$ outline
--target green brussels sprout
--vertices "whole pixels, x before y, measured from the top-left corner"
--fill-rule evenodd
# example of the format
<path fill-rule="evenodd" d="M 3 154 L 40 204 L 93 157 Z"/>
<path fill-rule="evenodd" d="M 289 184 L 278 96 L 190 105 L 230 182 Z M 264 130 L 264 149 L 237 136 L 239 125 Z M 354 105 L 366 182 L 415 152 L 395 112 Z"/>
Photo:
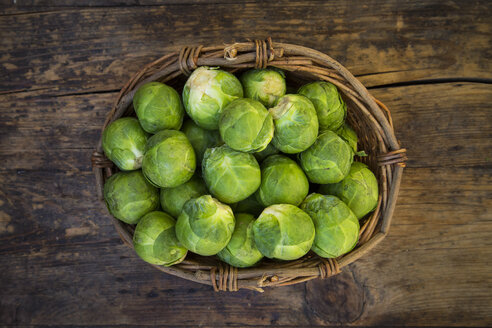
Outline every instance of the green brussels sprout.
<path fill-rule="evenodd" d="M 268 108 L 274 106 L 278 99 L 286 94 L 286 81 L 282 71 L 280 71 L 269 69 L 253 69 L 247 71 L 241 75 L 240 80 L 244 89 L 244 96 L 258 101 Z"/>
<path fill-rule="evenodd" d="M 349 145 L 344 141 L 334 132 L 327 130 L 319 136 L 314 144 L 308 149 L 299 155 L 300 163 L 310 182 L 319 184 L 336 183 L 342 180 L 348 173 L 353 160 L 353 152 Z"/>
<path fill-rule="evenodd" d="M 164 211 L 168 213 L 175 218 L 179 216 L 185 203 L 190 199 L 198 197 L 204 195 L 208 193 L 204 181 L 199 177 L 195 175 L 191 179 L 184 183 L 176 187 L 172 188 L 162 188 L 160 192 L 160 200 L 161 206 Z"/>
<path fill-rule="evenodd" d="M 346 123 L 344 123 L 336 132 L 338 136 L 348 144 L 352 149 L 354 153 L 357 153 L 357 146 L 358 138 L 356 132 Z"/>
<path fill-rule="evenodd" d="M 147 139 L 148 135 L 141 127 L 136 118 L 126 117 L 116 120 L 107 126 L 102 135 L 102 145 L 104 152 L 109 159 L 116 164 L 119 169 L 125 171 L 135 170 L 141 167 Z"/>
<path fill-rule="evenodd" d="M 247 198 L 257 190 L 261 181 L 261 173 L 260 168 L 256 160 L 252 154 L 236 151 L 225 145 L 220 147 L 212 148 L 206 150 L 202 164 L 202 175 L 209 190 L 216 198 L 225 203 L 232 204 Z"/>
<path fill-rule="evenodd" d="M 208 195 L 204 195 L 197 198 L 193 198 L 186 202 L 181 213 L 178 218 L 176 226 L 176 234 L 179 241 L 189 250 L 200 255 L 206 256 L 215 255 L 225 247 L 230 241 L 235 225 L 235 219 L 231 208 Z"/>
<path fill-rule="evenodd" d="M 110 213 L 118 219 L 129 224 L 135 224 L 143 215 L 156 209 L 159 205 L 159 196 L 158 189 L 151 185 L 145 178 L 140 170 L 128 172 L 120 172 L 113 175 L 105 182 L 104 189 L 104 196 L 105 202 Z"/>
<path fill-rule="evenodd" d="M 314 193 L 308 196 L 301 205 L 301 209 L 308 213 L 314 222 L 315 230 L 315 238 L 311 249 L 317 254 L 322 257 L 329 258 L 335 258 L 347 253 L 354 248 L 357 243 L 359 235 L 359 221 L 349 207 L 338 198 L 330 195 L 327 196 Z"/>
<path fill-rule="evenodd" d="M 350 168 L 348 175 L 343 180 L 336 184 L 322 185 L 320 188 L 320 193 L 334 195 L 338 197 L 347 204 L 358 219 L 360 219 L 370 212 L 374 210 L 378 202 L 378 182 L 375 176 L 365 164 L 358 162 L 354 162 Z"/>
<path fill-rule="evenodd" d="M 162 130 L 169 129 L 179 130 L 183 122 L 184 112 L 183 106 L 178 93 L 173 88 L 158 82 L 151 82 L 143 85 L 137 90 L 133 98 L 133 103 L 136 114 L 143 129 L 148 132 L 154 134 Z"/>
<path fill-rule="evenodd" d="M 266 158 L 271 155 L 278 154 L 279 152 L 279 150 L 274 147 L 272 143 L 269 143 L 265 149 L 259 152 L 257 152 L 253 154 L 257 160 L 259 162 L 263 161 Z"/>
<path fill-rule="evenodd" d="M 315 141 L 318 134 L 318 120 L 314 106 L 309 99 L 301 95 L 288 94 L 282 97 L 278 100 L 277 105 L 269 110 L 273 117 L 275 128 L 275 133 L 272 141 L 274 146 L 282 152 L 291 154 L 302 152 L 311 146 Z"/>
<path fill-rule="evenodd" d="M 310 99 L 316 110 L 318 117 L 320 131 L 329 130 L 337 130 L 344 122 L 347 111 L 346 105 L 336 87 L 336 86 L 331 83 L 318 81 L 307 84 L 301 87 L 298 91 L 298 93 L 303 95 Z"/>
<path fill-rule="evenodd" d="M 223 261 L 235 267 L 243 268 L 252 266 L 261 260 L 263 256 L 256 246 L 254 241 L 253 230 L 254 216 L 250 214 L 240 213 L 235 215 L 236 223 L 235 228 L 230 241 L 224 249 L 217 253 L 217 256 Z"/>
<path fill-rule="evenodd" d="M 187 137 L 193 147 L 197 159 L 197 163 L 201 163 L 203 159 L 203 156 L 207 148 L 211 148 L 219 146 L 223 144 L 219 132 L 214 130 L 207 130 L 200 127 L 193 122 L 193 120 L 187 120 L 183 125 L 182 131 Z"/>
<path fill-rule="evenodd" d="M 219 122 L 220 115 L 227 104 L 229 104 L 232 100 L 243 97 L 243 90 L 240 81 L 231 73 L 218 69 L 203 66 L 198 68 L 191 74 L 186 83 L 183 90 L 183 102 L 186 111 L 196 124 L 205 129 L 212 130 L 217 130 Z"/>
<path fill-rule="evenodd" d="M 271 155 L 262 162 L 261 167 L 261 183 L 259 188 L 256 192 L 256 196 L 259 202 L 265 206 L 276 204 L 290 204 L 298 206 L 308 194 L 309 188 L 309 183 L 305 174 L 295 161 L 283 155 Z"/>
<path fill-rule="evenodd" d="M 272 116 L 261 103 L 253 99 L 239 98 L 228 104 L 224 109 L 221 115 L 219 123 L 219 128 L 220 134 L 225 143 L 232 149 L 245 152 L 257 152 L 265 149 L 272 139 L 274 132 L 274 128 Z"/>
<path fill-rule="evenodd" d="M 172 188 L 180 185 L 187 181 L 192 177 L 196 167 L 196 160 L 193 148 L 183 132 L 172 130 L 164 130 L 150 137 L 146 145 L 146 150 L 142 164 L 142 170 L 144 175 L 150 182 L 156 186 L 164 188 Z"/>
<path fill-rule="evenodd" d="M 309 215 L 294 205 L 286 204 L 278 204 L 267 207 L 253 224 L 255 244 L 262 254 L 269 258 L 273 258 L 283 260 L 295 260 L 305 255 L 311 248 L 315 235 L 315 228 L 312 220 Z"/>
<path fill-rule="evenodd" d="M 230 207 L 232 208 L 234 213 L 248 213 L 254 215 L 256 218 L 264 209 L 266 207 L 259 203 L 254 194 L 239 202 L 234 204 L 235 205 Z"/>
<path fill-rule="evenodd" d="M 155 211 L 147 214 L 141 218 L 136 227 L 133 238 L 133 243 L 136 253 L 145 261 L 152 264 L 159 265 L 170 266 L 182 262 L 187 254 L 187 249 L 181 245 L 176 236 L 175 229 L 175 220 L 165 212 Z"/>

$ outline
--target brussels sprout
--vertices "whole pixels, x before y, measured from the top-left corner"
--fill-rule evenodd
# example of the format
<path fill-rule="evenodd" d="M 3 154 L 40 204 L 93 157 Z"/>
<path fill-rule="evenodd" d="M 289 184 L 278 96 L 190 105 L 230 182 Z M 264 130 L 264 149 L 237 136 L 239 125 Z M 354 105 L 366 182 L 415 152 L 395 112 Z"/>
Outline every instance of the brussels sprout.
<path fill-rule="evenodd" d="M 153 184 L 159 187 L 166 188 L 170 188 L 178 186 L 189 180 L 192 177 L 196 167 L 195 153 L 190 143 L 183 132 L 172 130 L 164 130 L 150 137 L 146 145 L 146 150 L 142 164 L 142 171 L 146 178 Z"/>
<path fill-rule="evenodd" d="M 256 245 L 262 254 L 269 258 L 274 258 L 282 260 L 295 260 L 305 255 L 311 248 L 315 235 L 315 230 L 313 222 L 309 215 L 294 205 L 286 204 L 279 204 L 267 207 L 253 224 L 254 237 Z"/>
<path fill-rule="evenodd" d="M 265 149 L 259 152 L 257 152 L 253 154 L 257 160 L 259 162 L 263 161 L 266 158 L 271 155 L 277 154 L 279 153 L 278 149 L 276 149 L 270 142 Z"/>
<path fill-rule="evenodd" d="M 346 105 L 338 91 L 335 85 L 328 82 L 323 82 L 319 81 L 304 85 L 299 89 L 298 93 L 303 95 L 310 99 L 316 110 L 318 117 L 320 131 L 329 130 L 335 131 L 343 124 L 347 110 Z"/>
<path fill-rule="evenodd" d="M 320 193 L 335 195 L 345 202 L 359 220 L 360 219 L 370 212 L 374 210 L 378 202 L 378 182 L 375 176 L 365 164 L 358 162 L 354 162 L 352 165 L 348 174 L 341 182 L 334 184 L 320 186 Z"/>
<path fill-rule="evenodd" d="M 254 194 L 239 202 L 230 207 L 232 208 L 234 213 L 249 213 L 255 216 L 256 217 L 263 211 L 265 207 L 261 204 L 259 203 Z"/>
<path fill-rule="evenodd" d="M 251 99 L 241 98 L 233 101 L 226 106 L 220 117 L 219 126 L 220 134 L 225 143 L 232 149 L 245 152 L 256 152 L 265 149 L 273 137 L 274 132 L 274 128 L 272 116 L 261 103 Z"/>
<path fill-rule="evenodd" d="M 104 131 L 102 137 L 102 145 L 104 152 L 109 159 L 117 165 L 120 170 L 128 171 L 138 169 L 142 166 L 142 160 L 148 135 L 140 126 L 137 119 L 129 117 L 125 117 L 117 120 L 108 125 Z"/>
<path fill-rule="evenodd" d="M 220 116 L 225 106 L 235 99 L 243 97 L 243 90 L 240 82 L 233 74 L 217 69 L 202 66 L 198 68 L 191 74 L 186 83 L 183 90 L 183 102 L 186 111 L 196 124 L 205 129 L 212 130 L 217 130 Z"/>
<path fill-rule="evenodd" d="M 308 149 L 300 154 L 300 163 L 310 182 L 320 184 L 335 183 L 341 181 L 348 173 L 353 160 L 353 152 L 349 145 L 344 141 L 335 133 L 331 131 L 326 131 L 319 136 L 314 144 Z"/>
<path fill-rule="evenodd" d="M 346 123 L 344 123 L 336 132 L 338 136 L 348 144 L 352 149 L 354 153 L 357 153 L 357 146 L 358 138 L 356 132 Z"/>
<path fill-rule="evenodd" d="M 230 204 L 238 202 L 253 194 L 259 187 L 261 180 L 261 173 L 260 168 L 256 160 L 252 154 L 236 151 L 225 145 L 220 147 L 212 148 L 206 150 L 202 164 L 203 177 L 210 192 L 221 201 Z"/>
<path fill-rule="evenodd" d="M 277 105 L 269 110 L 273 117 L 275 128 L 275 133 L 272 141 L 274 146 L 282 152 L 287 153 L 298 153 L 303 151 L 310 147 L 315 141 L 318 134 L 318 119 L 313 105 L 305 96 L 289 94 L 282 97 L 278 100 Z"/>
<path fill-rule="evenodd" d="M 185 203 L 190 199 L 195 198 L 208 193 L 203 180 L 199 177 L 195 175 L 191 179 L 184 183 L 176 187 L 172 188 L 162 188 L 160 192 L 160 200 L 161 206 L 164 211 L 168 213 L 175 218 L 179 216 Z"/>
<path fill-rule="evenodd" d="M 179 241 L 189 250 L 200 255 L 208 256 L 214 255 L 223 249 L 230 241 L 235 225 L 235 219 L 231 208 L 208 195 L 204 195 L 197 198 L 194 198 L 186 202 L 181 213 L 178 218 L 176 226 L 176 234 Z"/>
<path fill-rule="evenodd" d="M 224 249 L 217 253 L 217 256 L 223 261 L 235 267 L 243 268 L 245 267 L 249 267 L 255 264 L 263 258 L 263 256 L 256 246 L 254 241 L 253 230 L 254 216 L 250 214 L 238 213 L 235 217 L 236 221 L 235 228 L 230 241 Z"/>
<path fill-rule="evenodd" d="M 274 106 L 278 99 L 286 94 L 286 86 L 285 77 L 281 71 L 269 69 L 254 69 L 244 72 L 240 78 L 240 80 L 244 89 L 244 96 L 259 101 L 268 108 Z"/>
<path fill-rule="evenodd" d="M 223 142 L 218 131 L 207 130 L 200 127 L 195 123 L 191 120 L 187 120 L 183 125 L 182 131 L 187 137 L 193 147 L 197 159 L 197 163 L 201 163 L 203 159 L 203 156 L 207 148 L 211 148 L 219 146 L 223 144 Z"/>
<path fill-rule="evenodd" d="M 184 115 L 184 110 L 178 93 L 173 88 L 158 82 L 151 82 L 145 84 L 138 89 L 133 98 L 133 103 L 136 114 L 143 129 L 148 132 L 153 134 L 166 129 L 172 129 L 179 130 L 182 124 Z"/>
<path fill-rule="evenodd" d="M 165 212 L 155 211 L 147 214 L 141 218 L 136 227 L 133 238 L 133 243 L 136 253 L 145 261 L 152 264 L 168 266 L 179 263 L 186 257 L 187 249 L 183 247 L 176 237 L 175 228 L 175 220 Z"/>
<path fill-rule="evenodd" d="M 265 159 L 261 165 L 261 184 L 259 188 L 256 192 L 256 196 L 259 202 L 266 206 L 277 204 L 290 204 L 298 206 L 308 194 L 309 188 L 309 182 L 302 170 L 294 160 L 282 155 L 272 155 Z"/>
<path fill-rule="evenodd" d="M 358 240 L 360 227 L 358 220 L 349 207 L 338 198 L 334 196 L 327 196 L 314 193 L 308 196 L 301 205 L 301 209 L 310 215 L 314 223 L 316 233 L 312 248 L 315 253 L 322 257 L 329 258 L 335 258 L 348 252 L 354 248 Z"/>
<path fill-rule="evenodd" d="M 159 204 L 159 196 L 158 189 L 151 185 L 145 178 L 140 170 L 128 172 L 120 172 L 113 175 L 105 182 L 104 189 L 104 197 L 108 210 L 113 216 L 122 221 L 131 224 L 135 224 L 143 215 L 156 209 Z"/>

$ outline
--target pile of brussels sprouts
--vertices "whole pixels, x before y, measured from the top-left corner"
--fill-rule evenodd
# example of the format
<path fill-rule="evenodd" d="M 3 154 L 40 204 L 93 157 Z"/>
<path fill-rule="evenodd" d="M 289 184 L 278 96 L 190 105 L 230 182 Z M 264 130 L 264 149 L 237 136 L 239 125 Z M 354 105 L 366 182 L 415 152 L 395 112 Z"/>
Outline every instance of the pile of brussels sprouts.
<path fill-rule="evenodd" d="M 218 68 L 200 67 L 191 74 L 184 87 L 181 100 L 176 90 L 162 83 L 152 82 L 141 86 L 134 95 L 133 104 L 137 118 L 125 117 L 114 121 L 104 130 L 102 143 L 105 154 L 121 170 L 105 181 L 104 196 L 109 212 L 118 219 L 129 224 L 136 224 L 133 241 L 135 250 L 142 259 L 153 264 L 169 266 L 181 262 L 189 251 L 205 256 L 217 256 L 234 267 L 248 267 L 257 263 L 264 257 L 281 260 L 296 260 L 311 250 L 323 258 L 336 258 L 350 251 L 357 243 L 359 235 L 359 219 L 375 209 L 378 199 L 378 181 L 366 165 L 353 160 L 357 150 L 357 135 L 345 121 L 347 108 L 335 85 L 325 82 L 314 82 L 302 86 L 296 94 L 287 94 L 284 73 L 277 69 L 258 69 L 246 71 L 239 78 Z"/>

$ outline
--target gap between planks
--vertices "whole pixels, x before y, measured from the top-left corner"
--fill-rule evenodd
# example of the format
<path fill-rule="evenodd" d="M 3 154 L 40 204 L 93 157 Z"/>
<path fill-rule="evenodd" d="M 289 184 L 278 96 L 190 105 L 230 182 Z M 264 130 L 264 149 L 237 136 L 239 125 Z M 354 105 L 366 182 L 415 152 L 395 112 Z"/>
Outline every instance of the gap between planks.
<path fill-rule="evenodd" d="M 492 79 L 467 77 L 459 77 L 455 78 L 439 78 L 415 80 L 398 82 L 386 84 L 382 84 L 366 87 L 369 90 L 375 89 L 392 88 L 403 87 L 407 86 L 428 85 L 452 83 L 469 83 L 492 84 Z M 55 93 L 49 94 L 41 93 L 39 94 L 45 97 L 55 97 L 53 98 L 61 97 L 78 96 L 98 94 L 106 94 L 119 92 L 121 89 L 108 89 L 106 90 L 97 90 L 77 92 Z M 55 90 L 56 88 L 45 87 L 45 88 L 28 89 L 10 90 L 0 91 L 0 96 L 11 95 L 49 90 Z M 387 72 L 383 72 L 379 73 L 364 74 L 363 77 L 374 75 L 384 74 Z"/>

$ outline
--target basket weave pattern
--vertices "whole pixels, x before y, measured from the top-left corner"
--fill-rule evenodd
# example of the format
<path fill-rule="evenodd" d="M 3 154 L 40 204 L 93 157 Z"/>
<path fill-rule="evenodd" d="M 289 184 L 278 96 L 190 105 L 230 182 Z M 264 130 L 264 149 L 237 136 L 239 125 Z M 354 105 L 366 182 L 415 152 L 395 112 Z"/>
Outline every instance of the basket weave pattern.
<path fill-rule="evenodd" d="M 262 292 L 264 287 L 290 285 L 318 278 L 326 278 L 339 273 L 341 269 L 364 255 L 384 238 L 388 232 L 395 206 L 406 158 L 405 149 L 401 148 L 395 136 L 391 116 L 386 106 L 372 96 L 364 86 L 342 65 L 327 55 L 309 48 L 290 44 L 273 42 L 269 37 L 267 40 L 258 40 L 227 45 L 212 46 L 184 47 L 181 51 L 168 54 L 145 66 L 132 77 L 121 90 L 104 123 L 103 130 L 111 122 L 121 117 L 135 115 L 132 104 L 132 99 L 135 92 L 142 84 L 153 81 L 164 82 L 178 89 L 182 87 L 187 76 L 199 66 L 218 66 L 231 72 L 251 68 L 278 67 L 286 72 L 288 85 L 298 86 L 310 81 L 321 80 L 330 82 L 337 86 L 347 104 L 348 112 L 347 119 L 359 137 L 359 145 L 369 156 L 356 159 L 367 164 L 375 174 L 379 183 L 379 200 L 375 211 L 361 220 L 360 238 L 356 247 L 350 252 L 336 259 L 324 259 L 311 252 L 299 260 L 287 262 L 282 262 L 265 259 L 255 268 L 237 269 L 213 257 L 203 257 L 190 253 L 184 261 L 172 267 L 154 266 L 161 271 L 193 281 L 212 286 L 215 291 L 236 291 L 240 289 L 250 289 Z M 102 201 L 104 181 L 118 170 L 104 155 L 100 140 L 91 158 L 96 180 L 98 195 Z M 134 227 L 112 217 L 116 229 L 124 242 L 131 248 Z"/>

